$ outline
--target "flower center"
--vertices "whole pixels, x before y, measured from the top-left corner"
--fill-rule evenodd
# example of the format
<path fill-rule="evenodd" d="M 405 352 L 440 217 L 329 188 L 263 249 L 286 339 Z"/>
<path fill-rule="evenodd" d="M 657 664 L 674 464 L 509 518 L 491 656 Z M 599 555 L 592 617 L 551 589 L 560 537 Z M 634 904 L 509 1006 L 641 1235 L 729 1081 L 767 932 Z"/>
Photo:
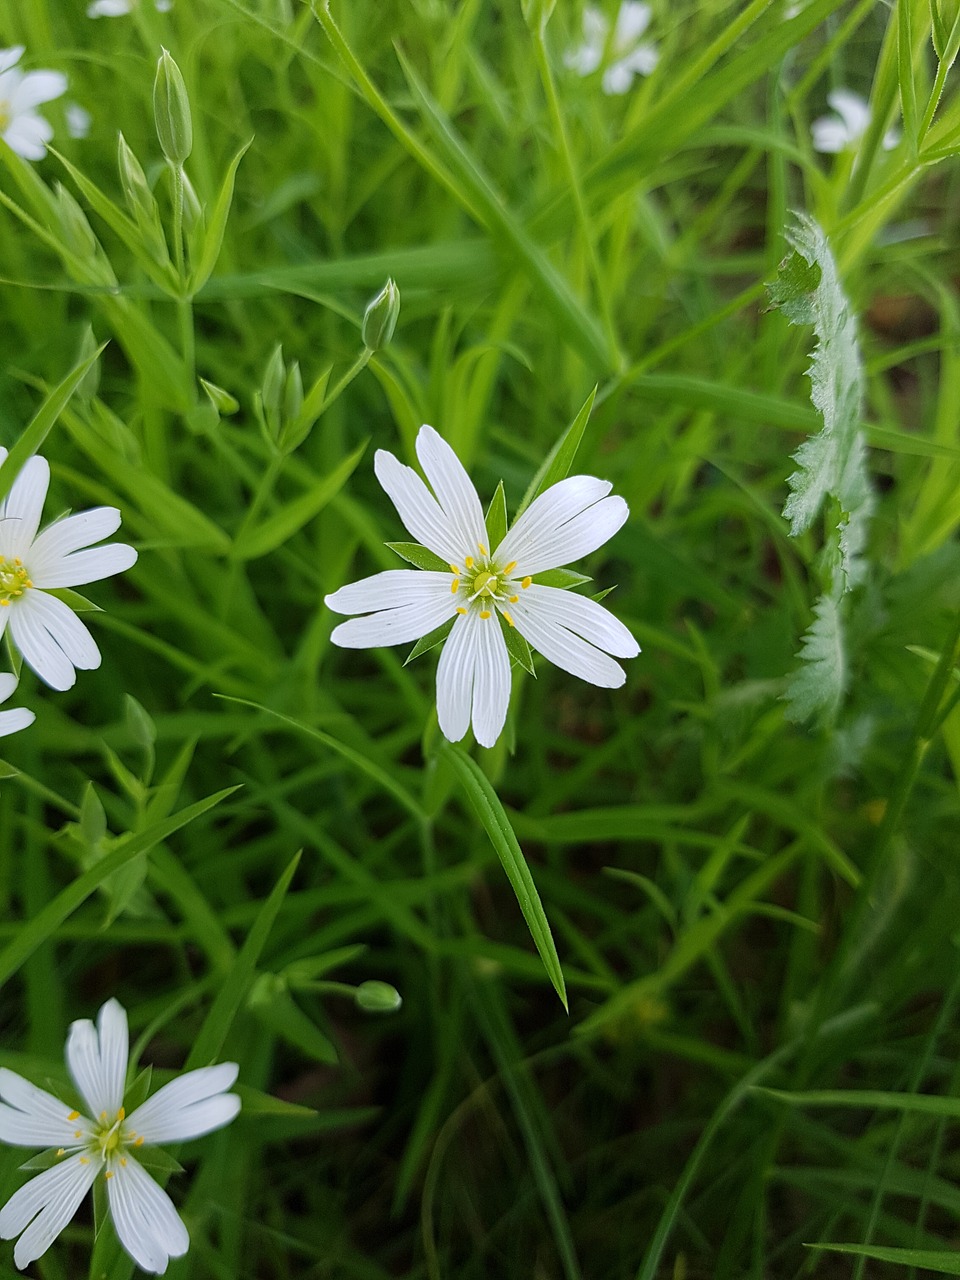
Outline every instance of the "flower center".
<path fill-rule="evenodd" d="M 452 594 L 465 596 L 465 603 L 457 608 L 457 614 L 466 615 L 471 606 L 477 608 L 481 619 L 488 620 L 493 616 L 491 605 L 501 612 L 510 627 L 514 627 L 515 623 L 506 606 L 519 600 L 516 582 L 512 576 L 517 566 L 515 560 L 500 568 L 491 558 L 487 549 L 482 543 L 478 543 L 479 561 L 472 556 L 466 556 L 462 568 L 452 562 L 449 567 L 454 576 L 451 585 Z M 521 590 L 531 586 L 531 579 L 525 576 L 519 584 Z"/>
<path fill-rule="evenodd" d="M 11 600 L 23 596 L 24 590 L 33 586 L 26 569 L 19 558 L 9 560 L 0 555 L 0 606 L 9 606 Z"/>
<path fill-rule="evenodd" d="M 5 131 L 11 122 L 12 117 L 9 102 L 5 100 L 0 99 L 0 136 Z"/>

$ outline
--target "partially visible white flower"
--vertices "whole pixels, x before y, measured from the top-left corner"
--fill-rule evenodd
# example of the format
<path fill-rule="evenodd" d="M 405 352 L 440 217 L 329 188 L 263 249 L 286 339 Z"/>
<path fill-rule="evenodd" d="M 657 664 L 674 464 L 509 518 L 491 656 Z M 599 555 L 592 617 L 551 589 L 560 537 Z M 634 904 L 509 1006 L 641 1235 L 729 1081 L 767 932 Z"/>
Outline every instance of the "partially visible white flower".
<path fill-rule="evenodd" d="M 0 737 L 9 735 L 27 727 L 36 719 L 33 712 L 25 708 L 17 708 L 0 712 Z M 6 702 L 16 689 L 18 682 L 16 677 L 9 673 L 0 673 L 0 703 Z"/>
<path fill-rule="evenodd" d="M 131 13 L 138 0 L 92 0 L 86 11 L 88 17 L 93 18 L 124 16 Z M 172 7 L 173 0 L 154 0 L 156 11 L 161 12 L 168 12 Z"/>
<path fill-rule="evenodd" d="M 836 114 L 818 118 L 810 125 L 814 150 L 822 153 L 835 154 L 856 146 L 868 128 L 871 120 L 871 110 L 866 100 L 858 94 L 845 88 L 839 88 L 828 92 L 827 102 Z M 884 150 L 890 150 L 897 146 L 900 139 L 899 131 L 891 127 L 884 136 L 882 143 Z"/>
<path fill-rule="evenodd" d="M 584 77 L 599 69 L 604 60 L 608 44 L 610 61 L 604 72 L 602 83 L 604 92 L 613 95 L 625 94 L 630 88 L 635 75 L 650 75 L 656 66 L 659 56 L 655 43 L 640 41 L 651 20 L 651 6 L 638 0 L 623 0 L 618 12 L 611 39 L 609 18 L 599 9 L 589 5 L 584 9 L 582 23 L 583 39 L 581 44 L 569 50 L 564 59 L 566 65 Z"/>
<path fill-rule="evenodd" d="M 0 505 L 0 637 L 9 625 L 10 637 L 27 663 L 48 686 L 61 691 L 72 687 L 76 679 L 76 669 L 96 669 L 101 663 L 100 651 L 87 628 L 64 602 L 49 593 L 51 589 L 73 587 L 103 579 L 130 568 L 137 559 L 137 551 L 125 544 L 113 543 L 97 547 L 91 545 L 115 533 L 121 522 L 120 512 L 114 507 L 99 507 L 58 520 L 37 534 L 49 482 L 49 465 L 41 456 L 32 457 L 24 464 L 5 500 Z M 7 459 L 7 450 L 0 446 L 0 466 Z"/>
<path fill-rule="evenodd" d="M 75 139 L 83 139 L 88 135 L 92 120 L 90 113 L 77 103 L 68 103 L 65 110 L 68 134 Z"/>
<path fill-rule="evenodd" d="M 129 1050 L 127 1018 L 123 1007 L 113 998 L 100 1008 L 96 1026 L 88 1019 L 72 1023 L 65 1050 L 68 1069 L 90 1115 L 86 1116 L 8 1069 L 0 1069 L 0 1140 L 14 1146 L 54 1148 L 56 1163 L 18 1189 L 0 1212 L 0 1239 L 18 1238 L 13 1261 L 21 1270 L 42 1255 L 71 1220 L 84 1197 L 99 1176 L 104 1178 L 110 1212 L 121 1244 L 143 1271 L 164 1274 L 169 1259 L 186 1254 L 190 1237 L 171 1200 L 134 1155 L 145 1143 L 178 1142 L 207 1134 L 232 1122 L 240 1108 L 239 1096 L 227 1092 L 238 1075 L 238 1064 L 225 1063 L 188 1072 L 166 1085 L 126 1117 L 123 1101 Z"/>
<path fill-rule="evenodd" d="M 24 45 L 0 50 L 0 136 L 14 152 L 29 160 L 40 160 L 46 155 L 46 145 L 53 136 L 53 129 L 49 122 L 37 112 L 35 108 L 62 95 L 67 89 L 67 79 L 62 73 L 45 70 L 23 72 L 17 65 L 24 52 Z"/>
<path fill-rule="evenodd" d="M 449 741 L 460 741 L 472 723 L 477 742 L 489 748 L 495 743 L 505 723 L 511 687 L 511 662 L 500 619 L 555 665 L 600 687 L 621 687 L 626 674 L 610 655 L 626 659 L 638 655 L 639 647 L 627 628 L 600 604 L 584 596 L 533 582 L 533 576 L 594 552 L 618 531 L 630 513 L 622 497 L 609 496 L 611 483 L 588 476 L 570 476 L 538 495 L 492 552 L 478 493 L 452 449 L 431 426 L 423 425 L 416 439 L 417 456 L 434 492 L 415 473 L 387 451 L 377 450 L 374 471 L 412 536 L 449 565 L 449 571 L 390 570 L 346 586 L 324 599 L 335 612 L 357 615 L 334 629 L 331 640 L 342 647 L 361 648 L 402 644 L 422 637 L 454 618 L 454 623 L 441 652 L 437 675 L 437 705 L 440 728 Z"/>

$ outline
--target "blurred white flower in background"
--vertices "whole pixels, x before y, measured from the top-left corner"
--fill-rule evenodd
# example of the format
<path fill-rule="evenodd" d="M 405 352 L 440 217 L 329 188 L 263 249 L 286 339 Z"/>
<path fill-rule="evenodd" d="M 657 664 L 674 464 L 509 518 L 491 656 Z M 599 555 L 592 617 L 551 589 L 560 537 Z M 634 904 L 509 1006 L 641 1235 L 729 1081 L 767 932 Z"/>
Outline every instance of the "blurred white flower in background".
<path fill-rule="evenodd" d="M 581 44 L 569 50 L 564 59 L 566 65 L 582 76 L 590 75 L 604 63 L 606 55 L 610 60 L 603 73 L 602 85 L 605 93 L 613 95 L 625 94 L 630 88 L 635 75 L 650 75 L 656 66 L 659 56 L 655 43 L 640 41 L 651 20 L 651 6 L 636 0 L 624 0 L 619 9 L 611 37 L 609 19 L 598 7 L 588 6 L 584 9 L 582 23 L 583 39 Z"/>
<path fill-rule="evenodd" d="M 68 134 L 75 139 L 83 139 L 88 135 L 92 120 L 90 113 L 77 103 L 68 103 L 65 109 Z"/>
<path fill-rule="evenodd" d="M 24 72 L 17 65 L 24 52 L 24 45 L 0 50 L 0 136 L 14 152 L 26 159 L 35 161 L 43 158 L 54 131 L 49 122 L 35 110 L 37 106 L 57 98 L 67 90 L 67 79 L 62 73 L 46 70 Z"/>
<path fill-rule="evenodd" d="M 9 735 L 27 727 L 36 719 L 33 712 L 25 708 L 16 708 L 0 712 L 0 737 Z M 9 673 L 0 673 L 0 703 L 6 702 L 16 689 L 18 682 L 16 677 Z"/>
<path fill-rule="evenodd" d="M 33 456 L 23 465 L 6 499 L 0 505 L 0 637 L 9 626 L 10 637 L 25 661 L 48 686 L 61 691 L 71 688 L 76 679 L 76 669 L 96 669 L 102 658 L 93 637 L 71 608 L 49 591 L 97 581 L 130 568 L 137 559 L 137 551 L 125 544 L 92 545 L 115 533 L 121 522 L 119 509 L 103 506 L 57 520 L 37 535 L 49 483 L 49 465 L 43 457 Z M 6 461 L 7 450 L 0 447 L 0 466 Z"/>
<path fill-rule="evenodd" d="M 330 640 L 346 649 L 388 646 L 420 639 L 452 619 L 454 624 L 443 644 L 437 674 L 437 706 L 440 729 L 450 741 L 461 741 L 471 724 L 479 745 L 493 747 L 505 724 L 511 688 L 511 660 L 504 629 L 515 629 L 533 648 L 562 669 L 600 687 L 617 688 L 625 682 L 625 672 L 612 657 L 631 658 L 641 650 L 629 630 L 599 603 L 573 591 L 533 582 L 533 577 L 594 552 L 617 532 L 630 514 L 623 498 L 610 495 L 611 483 L 589 476 L 569 476 L 540 493 L 492 550 L 478 493 L 453 450 L 431 426 L 422 425 L 416 440 L 417 455 L 433 493 L 412 469 L 385 450 L 376 451 L 374 471 L 408 530 L 446 570 L 389 570 L 346 586 L 324 599 L 336 613 L 361 615 L 335 627 Z"/>
<path fill-rule="evenodd" d="M 92 18 L 124 16 L 132 12 L 138 0 L 94 0 L 88 6 L 86 12 L 88 17 Z M 155 7 L 158 12 L 168 12 L 172 7 L 173 0 L 154 0 Z"/>
<path fill-rule="evenodd" d="M 110 999 L 100 1009 L 96 1026 L 87 1018 L 71 1024 L 65 1052 L 68 1069 L 90 1117 L 8 1069 L 0 1068 L 0 1140 L 15 1146 L 50 1148 L 54 1163 L 15 1192 L 0 1212 L 0 1239 L 18 1238 L 13 1259 L 21 1270 L 43 1255 L 74 1215 L 87 1192 L 102 1174 L 111 1216 L 122 1246 L 145 1272 L 163 1274 L 171 1257 L 182 1257 L 189 1249 L 189 1235 L 170 1198 L 134 1155 L 146 1144 L 183 1141 L 205 1135 L 230 1123 L 240 1110 L 240 1097 L 227 1091 L 237 1079 L 238 1064 L 224 1063 L 187 1072 L 161 1088 L 126 1117 L 123 1105 L 129 1050 L 127 1015 L 118 1001 Z"/>
<path fill-rule="evenodd" d="M 835 114 L 818 118 L 811 125 L 813 146 L 816 151 L 828 154 L 835 154 L 856 146 L 870 125 L 872 114 L 867 101 L 860 95 L 846 88 L 838 88 L 828 93 L 827 101 Z M 892 128 L 884 136 L 882 143 L 884 149 L 889 150 L 897 146 L 900 139 L 899 131 Z"/>

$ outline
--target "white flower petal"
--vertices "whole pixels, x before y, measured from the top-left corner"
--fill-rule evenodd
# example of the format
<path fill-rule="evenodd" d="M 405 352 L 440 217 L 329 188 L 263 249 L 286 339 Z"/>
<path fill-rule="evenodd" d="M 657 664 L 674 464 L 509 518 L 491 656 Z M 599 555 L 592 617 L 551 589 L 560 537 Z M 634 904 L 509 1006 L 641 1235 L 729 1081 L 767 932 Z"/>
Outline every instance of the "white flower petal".
<path fill-rule="evenodd" d="M 22 56 L 25 50 L 25 46 L 20 45 L 6 49 L 0 50 L 0 75 L 6 72 L 17 63 Z"/>
<path fill-rule="evenodd" d="M 381 611 L 364 617 L 352 618 L 336 627 L 331 635 L 332 642 L 344 648 L 362 648 L 388 646 L 404 643 L 421 638 L 441 625 L 455 614 L 459 597 L 453 596 L 448 589 L 443 595 L 429 601 Z"/>
<path fill-rule="evenodd" d="M 815 150 L 824 154 L 836 154 L 842 152 L 850 143 L 846 128 L 842 121 L 834 116 L 817 118 L 811 125 L 812 144 Z"/>
<path fill-rule="evenodd" d="M 442 649 L 437 672 L 437 706 L 439 725 L 445 737 L 452 742 L 460 741 L 466 733 L 470 723 L 473 705 L 473 692 L 480 638 L 478 629 L 485 624 L 479 617 L 478 611 L 472 609 L 458 617 Z"/>
<path fill-rule="evenodd" d="M 616 96 L 622 95 L 628 92 L 632 84 L 634 76 L 627 60 L 625 59 L 608 67 L 602 78 L 602 88 L 606 94 Z"/>
<path fill-rule="evenodd" d="M 625 672 L 612 658 L 556 622 L 544 616 L 535 605 L 528 605 L 522 597 L 519 601 L 511 605 L 511 613 L 520 632 L 535 649 L 558 667 L 595 685 L 611 688 L 621 687 L 625 680 Z"/>
<path fill-rule="evenodd" d="M 133 1157 L 125 1157 L 125 1164 L 117 1159 L 111 1160 L 110 1171 L 113 1175 L 106 1184 L 111 1213 L 118 1236 L 123 1247 L 143 1270 L 155 1274 L 165 1273 L 169 1258 L 183 1256 L 189 1248 L 189 1236 L 168 1195 Z"/>
<path fill-rule="evenodd" d="M 18 682 L 17 677 L 11 673 L 0 672 L 0 703 L 6 702 L 16 689 Z"/>
<path fill-rule="evenodd" d="M 86 11 L 86 15 L 91 18 L 122 16 L 129 14 L 132 8 L 132 0 L 92 0 Z"/>
<path fill-rule="evenodd" d="M 99 1159 L 78 1155 L 69 1158 L 38 1175 L 18 1190 L 0 1211 L 0 1238 L 9 1239 L 20 1236 L 14 1251 L 14 1260 L 18 1268 L 22 1269 L 41 1256 L 73 1217 L 83 1198 L 93 1183 L 101 1166 Z"/>
<path fill-rule="evenodd" d="M 188 1140 L 216 1130 L 231 1122 L 241 1108 L 238 1095 L 226 1093 L 236 1080 L 239 1068 L 236 1063 L 223 1063 L 189 1072 L 168 1083 L 127 1117 L 126 1127 L 149 1143 Z"/>
<path fill-rule="evenodd" d="M 9 607 L 11 635 L 26 662 L 50 687 L 62 691 L 72 687 L 77 677 L 74 668 L 95 669 L 101 664 L 101 654 L 87 628 L 63 602 L 38 590 L 29 590 Z"/>
<path fill-rule="evenodd" d="M 562 525 L 609 494 L 612 486 L 609 482 L 588 476 L 571 476 L 553 485 L 538 496 L 514 523 L 499 546 L 494 549 L 494 558 L 498 564 L 520 559 L 518 554 L 535 550 Z"/>
<path fill-rule="evenodd" d="M 570 514 L 574 509 L 574 503 L 560 501 L 536 511 L 537 499 L 508 533 L 496 555 L 498 563 L 513 561 L 518 565 L 513 577 L 531 575 L 567 564 L 589 554 L 608 541 L 624 524 L 630 513 L 626 503 L 619 495 L 601 498 L 576 514 Z M 552 488 L 540 497 L 549 498 Z M 575 477 L 579 480 L 591 479 L 586 477 Z"/>
<path fill-rule="evenodd" d="M 652 15 L 650 6 L 637 0 L 624 0 L 620 7 L 615 23 L 614 36 L 614 47 L 617 53 L 624 53 L 630 50 L 635 42 L 641 37 L 648 27 Z"/>
<path fill-rule="evenodd" d="M 66 107 L 66 117 L 68 133 L 73 139 L 84 139 L 89 133 L 92 120 L 91 114 L 78 104 L 72 103 Z"/>
<path fill-rule="evenodd" d="M 138 560 L 138 552 L 128 544 L 114 543 L 104 546 L 74 552 L 37 570 L 33 568 L 34 552 L 30 552 L 30 568 L 31 579 L 36 587 L 49 589 L 75 586 L 101 580 L 127 570 Z"/>
<path fill-rule="evenodd" d="M 49 484 L 49 466 L 45 459 L 35 455 L 27 460 L 21 469 L 7 497 L 0 506 L 0 554 L 10 558 L 24 555 L 30 546 L 36 534 Z"/>
<path fill-rule="evenodd" d="M 47 527 L 34 541 L 31 550 L 30 567 L 32 575 L 73 552 L 100 542 L 117 531 L 121 523 L 121 513 L 116 507 L 99 507 L 60 519 Z"/>
<path fill-rule="evenodd" d="M 635 75 L 649 76 L 655 69 L 659 61 L 659 53 L 657 47 L 649 42 L 640 45 L 620 60 L 617 65 L 626 69 Z"/>
<path fill-rule="evenodd" d="M 14 117 L 2 135 L 4 140 L 11 149 L 23 158 L 32 161 L 40 161 L 46 154 L 46 144 L 53 136 L 53 128 L 44 118 L 35 113 L 31 112 Z"/>
<path fill-rule="evenodd" d="M 35 713 L 26 708 L 18 708 L 0 713 L 0 737 L 4 737 L 28 727 L 35 721 Z"/>
<path fill-rule="evenodd" d="M 104 1113 L 112 1120 L 122 1104 L 128 1049 L 127 1018 L 122 1006 L 115 1000 L 109 1000 L 100 1010 L 97 1027 L 88 1019 L 76 1020 L 71 1025 L 66 1046 L 66 1060 L 71 1076 L 86 1102 L 92 1116 L 99 1117 Z"/>
<path fill-rule="evenodd" d="M 522 603 L 537 612 L 539 616 L 570 630 L 598 648 L 619 658 L 631 658 L 639 655 L 640 647 L 630 631 L 607 609 L 596 601 L 575 592 L 534 584 L 522 594 Z"/>
<path fill-rule="evenodd" d="M 445 514 L 456 530 L 459 540 L 466 549 L 465 554 L 476 556 L 487 543 L 487 534 L 482 507 L 476 489 L 459 459 L 451 447 L 430 425 L 423 424 L 415 441 L 418 459 Z"/>
<path fill-rule="evenodd" d="M 68 84 L 67 77 L 59 72 L 47 70 L 39 70 L 26 73 L 9 101 L 10 115 L 18 115 L 25 113 L 42 104 L 53 100 L 65 94 Z"/>
<path fill-rule="evenodd" d="M 377 450 L 374 461 L 374 469 L 378 480 L 394 504 L 403 524 L 416 540 L 448 562 L 461 564 L 461 557 L 473 553 L 463 543 L 456 530 L 417 473 L 402 463 L 388 451 Z"/>
<path fill-rule="evenodd" d="M 84 1116 L 76 1116 L 64 1102 L 7 1069 L 0 1069 L 0 1140 L 13 1145 L 32 1147 L 42 1146 L 75 1147 L 80 1140 L 75 1136 L 78 1131 L 84 1136 L 91 1132 L 90 1122 Z"/>
<path fill-rule="evenodd" d="M 564 57 L 564 62 L 566 66 L 581 76 L 591 75 L 599 66 L 602 59 L 603 47 L 602 41 L 599 46 L 585 43 L 568 50 Z"/>
<path fill-rule="evenodd" d="M 870 106 L 862 96 L 848 89 L 838 88 L 828 93 L 827 98 L 828 104 L 843 120 L 849 142 L 856 141 L 866 132 L 871 120 Z"/>
<path fill-rule="evenodd" d="M 407 605 L 427 605 L 432 601 L 451 596 L 452 575 L 436 572 L 417 570 L 388 570 L 345 586 L 325 597 L 325 604 L 337 613 L 350 614 L 384 610 Z"/>
<path fill-rule="evenodd" d="M 494 613 L 489 619 L 481 619 L 478 634 L 472 706 L 472 721 L 476 740 L 482 747 L 493 747 L 500 735 L 506 719 L 511 689 L 511 664 L 498 616 Z"/>

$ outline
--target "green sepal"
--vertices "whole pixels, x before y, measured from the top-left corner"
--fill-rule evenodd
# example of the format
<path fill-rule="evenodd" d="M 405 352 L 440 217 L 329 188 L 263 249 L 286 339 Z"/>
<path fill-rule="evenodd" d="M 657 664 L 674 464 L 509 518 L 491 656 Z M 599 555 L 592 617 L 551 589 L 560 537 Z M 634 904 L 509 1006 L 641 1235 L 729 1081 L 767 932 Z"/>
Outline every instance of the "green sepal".
<path fill-rule="evenodd" d="M 533 576 L 533 581 L 537 584 L 565 590 L 593 581 L 590 577 L 566 568 L 559 568 L 546 571 Z"/>
<path fill-rule="evenodd" d="M 149 1094 L 152 1078 L 153 1065 L 148 1065 L 139 1073 L 124 1095 L 124 1106 L 126 1114 L 130 1114 L 145 1101 Z"/>
<path fill-rule="evenodd" d="M 156 1147 L 144 1147 L 136 1148 L 136 1160 L 145 1168 L 167 1176 L 184 1172 L 183 1166 L 171 1155 L 166 1150 Z"/>
<path fill-rule="evenodd" d="M 515 627 L 511 627 L 499 613 L 501 627 L 509 654 L 514 661 L 531 675 L 536 677 L 532 654 L 528 644 L 525 639 Z"/>
<path fill-rule="evenodd" d="M 5 643 L 8 657 L 11 667 L 12 673 L 16 676 L 19 681 L 21 675 L 23 662 L 22 656 L 14 646 L 9 629 L 5 634 Z"/>
<path fill-rule="evenodd" d="M 450 565 L 433 552 L 419 544 L 403 542 L 387 542 L 385 545 L 397 554 L 418 568 L 426 570 L 450 572 Z"/>
<path fill-rule="evenodd" d="M 86 612 L 103 612 L 102 608 L 79 593 L 69 588 L 46 588 L 46 592 L 60 600 L 75 612 L 79 613 Z"/>
<path fill-rule="evenodd" d="M 443 643 L 450 631 L 456 619 L 449 620 L 419 639 L 405 661 L 404 666 L 425 653 Z"/>
<path fill-rule="evenodd" d="M 57 1153 L 63 1149 L 55 1148 L 50 1148 L 32 1156 L 18 1167 L 19 1171 L 29 1172 L 44 1171 L 52 1167 L 64 1159 L 63 1155 Z"/>
<path fill-rule="evenodd" d="M 499 546 L 507 532 L 507 508 L 503 480 L 498 485 L 488 508 L 485 519 L 487 533 L 489 540 L 489 549 L 491 553 Z"/>
<path fill-rule="evenodd" d="M 97 1176 L 93 1185 L 94 1229 L 94 1240 L 98 1238 L 109 1217 L 109 1209 L 106 1188 L 106 1179 L 102 1176 Z"/>
<path fill-rule="evenodd" d="M 613 591 L 617 588 L 615 583 L 614 585 L 607 588 L 596 594 L 589 597 L 598 603 L 604 599 Z"/>

